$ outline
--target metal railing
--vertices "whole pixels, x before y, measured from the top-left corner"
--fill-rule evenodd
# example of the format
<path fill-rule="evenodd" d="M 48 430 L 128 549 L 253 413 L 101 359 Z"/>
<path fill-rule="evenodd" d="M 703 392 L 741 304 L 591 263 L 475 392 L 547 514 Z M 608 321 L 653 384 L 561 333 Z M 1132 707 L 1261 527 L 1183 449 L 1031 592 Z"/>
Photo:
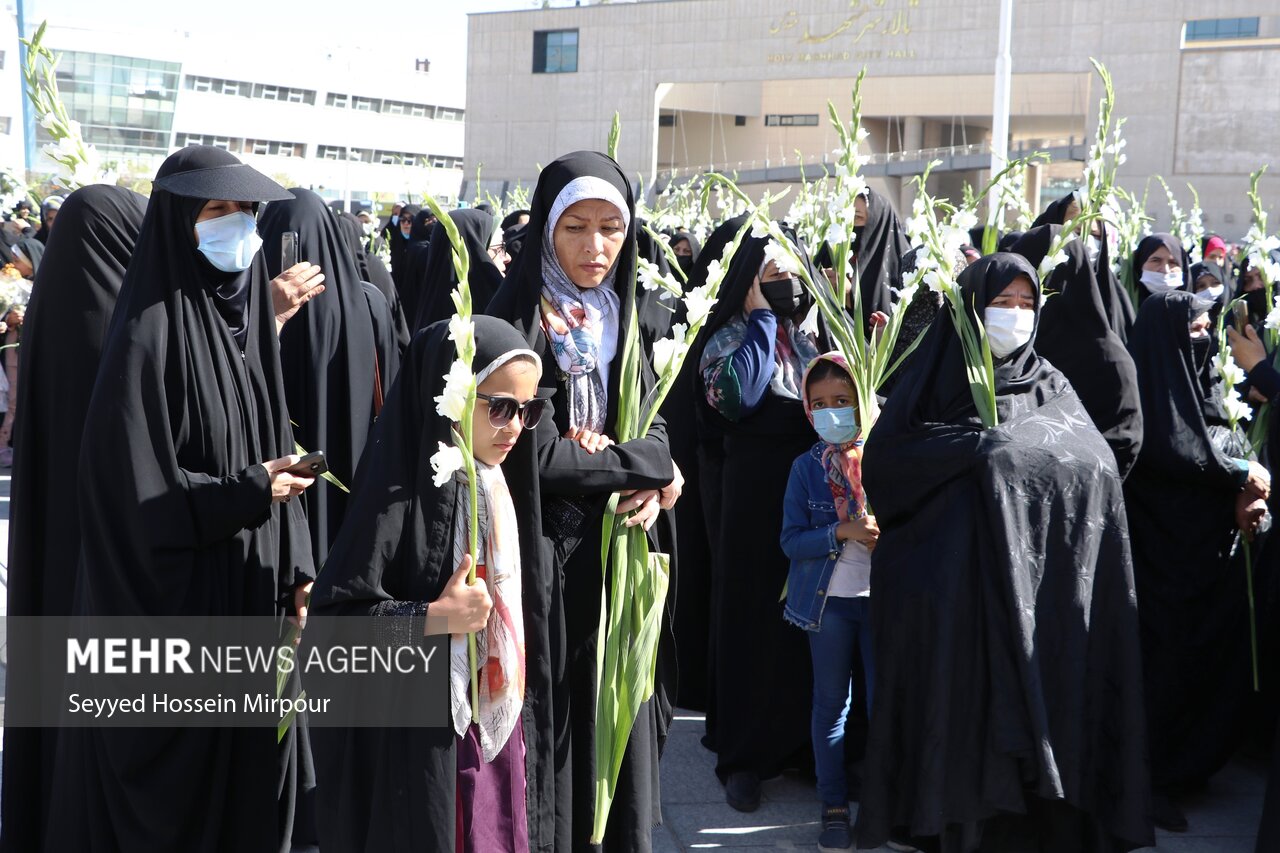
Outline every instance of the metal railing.
<path fill-rule="evenodd" d="M 767 175 L 769 180 L 784 180 L 774 176 L 783 171 L 795 174 L 797 179 L 802 169 L 807 179 L 820 178 L 825 173 L 834 175 L 834 163 L 830 152 L 820 154 L 716 163 L 710 165 L 660 169 L 657 176 L 659 186 L 675 183 L 685 183 L 709 172 L 731 175 Z M 972 144 L 871 154 L 862 172 L 871 176 L 919 173 L 932 161 L 942 161 L 937 171 L 966 170 L 975 168 L 973 158 L 990 157 L 991 143 L 986 141 Z M 1044 151 L 1052 159 L 1084 159 L 1084 144 L 1071 136 L 1062 138 L 1017 140 L 1011 145 L 1008 156 L 1011 161 Z"/>

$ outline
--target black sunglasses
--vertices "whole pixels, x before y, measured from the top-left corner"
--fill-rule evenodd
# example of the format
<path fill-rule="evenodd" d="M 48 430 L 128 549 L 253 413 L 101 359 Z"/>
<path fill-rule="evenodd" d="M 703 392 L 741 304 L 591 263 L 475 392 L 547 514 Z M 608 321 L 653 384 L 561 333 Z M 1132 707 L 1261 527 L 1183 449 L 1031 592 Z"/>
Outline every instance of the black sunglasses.
<path fill-rule="evenodd" d="M 513 397 L 489 395 L 477 392 L 476 397 L 488 403 L 488 420 L 493 429 L 501 429 L 507 426 L 515 416 L 519 413 L 523 427 L 532 429 L 537 426 L 543 414 L 548 401 L 543 398 L 534 398 L 520 405 Z"/>

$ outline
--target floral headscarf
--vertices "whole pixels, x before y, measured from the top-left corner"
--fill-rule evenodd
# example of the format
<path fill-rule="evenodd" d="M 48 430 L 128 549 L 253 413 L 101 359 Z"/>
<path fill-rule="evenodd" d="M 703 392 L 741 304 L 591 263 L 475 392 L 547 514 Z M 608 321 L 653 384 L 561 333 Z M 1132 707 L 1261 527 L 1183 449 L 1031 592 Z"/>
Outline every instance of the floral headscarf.
<path fill-rule="evenodd" d="M 838 445 L 824 443 L 822 462 L 839 519 L 845 521 L 866 516 L 866 502 L 861 480 L 861 464 L 864 436 L 861 430 L 850 443 Z M 802 397 L 805 413 L 812 425 L 813 419 L 809 396 L 809 379 L 812 372 L 819 363 L 826 361 L 837 365 L 848 378 L 851 387 L 856 387 L 846 359 L 837 350 L 817 356 L 808 364 L 801 383 Z"/>

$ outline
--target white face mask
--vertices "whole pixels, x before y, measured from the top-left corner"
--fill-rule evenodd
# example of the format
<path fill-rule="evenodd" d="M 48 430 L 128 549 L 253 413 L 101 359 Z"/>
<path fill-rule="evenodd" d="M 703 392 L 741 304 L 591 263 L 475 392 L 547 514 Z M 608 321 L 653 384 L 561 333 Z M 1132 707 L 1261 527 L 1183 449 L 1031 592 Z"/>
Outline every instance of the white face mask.
<path fill-rule="evenodd" d="M 1150 293 L 1157 294 L 1180 289 L 1184 285 L 1180 268 L 1167 273 L 1161 273 L 1149 270 L 1144 270 L 1140 280 Z"/>
<path fill-rule="evenodd" d="M 1005 358 L 1027 344 L 1031 339 L 1035 324 L 1035 311 L 1028 309 L 1014 309 L 989 307 L 985 309 L 983 321 L 992 355 L 998 358 Z"/>
<path fill-rule="evenodd" d="M 1085 248 L 1088 260 L 1091 265 L 1096 264 L 1101 252 L 1101 241 L 1096 237 L 1090 235 L 1087 239 Z"/>
<path fill-rule="evenodd" d="M 195 228 L 199 242 L 197 248 L 216 268 L 225 272 L 240 272 L 248 268 L 261 247 L 263 242 L 256 230 L 256 219 L 243 211 L 233 213 L 196 223 Z"/>
<path fill-rule="evenodd" d="M 1222 295 L 1225 289 L 1225 285 L 1216 285 L 1194 294 L 1197 305 L 1201 310 L 1212 307 Z"/>

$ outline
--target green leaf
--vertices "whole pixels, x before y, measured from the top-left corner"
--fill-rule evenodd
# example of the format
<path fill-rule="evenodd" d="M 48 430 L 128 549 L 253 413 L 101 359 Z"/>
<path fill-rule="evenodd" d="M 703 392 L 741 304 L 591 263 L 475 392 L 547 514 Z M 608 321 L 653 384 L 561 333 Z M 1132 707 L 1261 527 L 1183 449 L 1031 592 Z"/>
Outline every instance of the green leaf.
<path fill-rule="evenodd" d="M 615 111 L 612 122 L 607 144 L 607 152 L 609 157 L 615 161 L 617 161 L 618 148 L 620 140 L 621 130 L 620 112 Z"/>

